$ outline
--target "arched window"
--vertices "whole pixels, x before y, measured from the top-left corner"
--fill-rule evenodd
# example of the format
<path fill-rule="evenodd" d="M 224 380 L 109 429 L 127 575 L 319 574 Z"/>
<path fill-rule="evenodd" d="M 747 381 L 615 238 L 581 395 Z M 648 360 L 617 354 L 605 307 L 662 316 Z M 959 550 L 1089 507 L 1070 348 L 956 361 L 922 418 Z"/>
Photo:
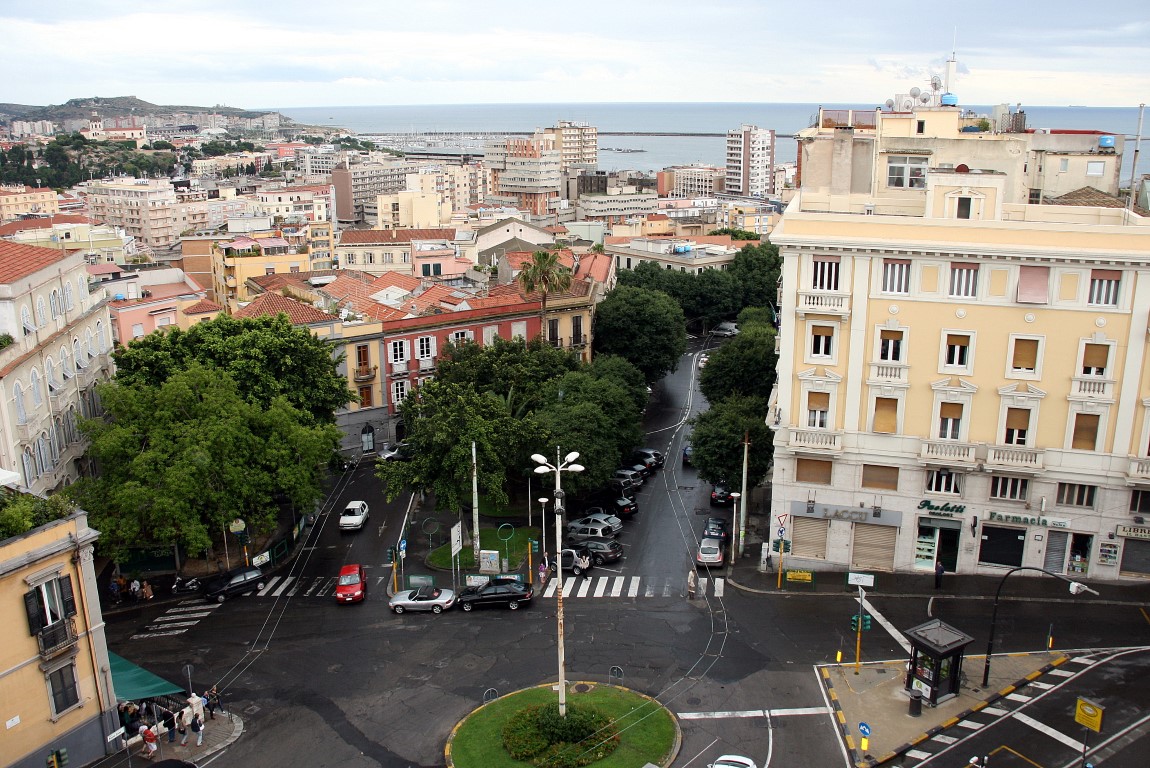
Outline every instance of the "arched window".
<path fill-rule="evenodd" d="M 59 385 L 58 373 L 55 362 L 51 356 L 47 356 L 45 362 L 45 375 L 48 388 L 50 393 L 56 390 Z"/>
<path fill-rule="evenodd" d="M 85 297 L 89 295 L 89 289 L 87 280 L 83 276 L 77 277 L 77 281 L 79 288 L 80 296 Z"/>
<path fill-rule="evenodd" d="M 35 407 L 40 407 L 43 403 L 43 395 L 41 389 L 41 378 L 38 370 L 33 368 L 30 374 L 30 382 L 29 387 L 31 392 L 32 402 Z"/>
<path fill-rule="evenodd" d="M 94 358 L 96 355 L 96 350 L 94 336 L 90 327 L 86 331 L 86 343 L 88 355 L 89 358 Z"/>
<path fill-rule="evenodd" d="M 36 315 L 37 327 L 43 327 L 47 325 L 48 318 L 46 304 L 44 299 L 42 296 L 37 299 L 36 308 Z"/>
<path fill-rule="evenodd" d="M 46 433 L 41 433 L 36 442 L 36 459 L 41 474 L 54 470 L 54 463 L 51 456 Z"/>
<path fill-rule="evenodd" d="M 57 461 L 60 455 L 69 443 L 66 437 L 63 420 L 58 416 L 54 418 L 53 441 L 53 451 Z"/>
<path fill-rule="evenodd" d="M 65 284 L 64 289 L 64 307 L 66 311 L 71 311 L 74 307 L 73 292 L 71 284 Z"/>
<path fill-rule="evenodd" d="M 62 312 L 60 298 L 60 294 L 57 289 L 53 289 L 50 294 L 49 300 L 52 319 L 59 317 Z"/>
<path fill-rule="evenodd" d="M 71 359 L 69 355 L 67 346 L 66 345 L 61 348 L 61 358 L 64 378 L 68 379 L 74 376 L 74 371 Z"/>
<path fill-rule="evenodd" d="M 87 359 L 85 355 L 79 338 L 73 339 L 73 350 L 75 363 L 78 368 L 87 368 Z"/>
<path fill-rule="evenodd" d="M 82 418 L 86 419 L 92 416 L 91 412 L 89 411 L 87 398 L 85 396 L 82 392 L 79 399 L 80 409 L 80 414 Z"/>
<path fill-rule="evenodd" d="M 16 415 L 16 422 L 21 425 L 27 423 L 27 415 L 24 394 L 24 390 L 23 386 L 20 382 L 16 382 L 13 389 L 14 404 Z"/>
<path fill-rule="evenodd" d="M 30 308 L 26 305 L 21 307 L 21 320 L 25 336 L 29 335 L 35 332 L 36 328 L 32 318 L 32 314 Z"/>
<path fill-rule="evenodd" d="M 102 322 L 98 321 L 96 327 L 97 329 L 98 345 L 99 352 L 102 354 L 108 351 L 108 347 L 106 329 Z"/>
<path fill-rule="evenodd" d="M 38 476 L 31 448 L 26 446 L 22 454 L 22 461 L 25 480 L 25 485 L 30 487 Z"/>
<path fill-rule="evenodd" d="M 78 439 L 78 428 L 75 407 L 71 406 L 66 414 L 65 429 L 68 444 L 75 443 Z"/>

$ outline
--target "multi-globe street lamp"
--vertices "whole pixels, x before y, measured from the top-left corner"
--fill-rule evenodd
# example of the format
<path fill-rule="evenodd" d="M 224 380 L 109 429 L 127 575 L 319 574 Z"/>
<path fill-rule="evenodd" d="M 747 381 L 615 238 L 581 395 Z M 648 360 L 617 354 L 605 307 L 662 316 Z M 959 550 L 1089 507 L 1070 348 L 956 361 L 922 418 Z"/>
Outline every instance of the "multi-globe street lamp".
<path fill-rule="evenodd" d="M 553 494 L 555 501 L 554 511 L 555 515 L 555 556 L 561 559 L 562 545 L 562 516 L 564 512 L 563 500 L 565 495 L 561 486 L 561 476 L 563 472 L 583 472 L 584 466 L 574 463 L 579 456 L 579 452 L 569 452 L 560 463 L 559 457 L 560 449 L 556 447 L 556 462 L 552 465 L 543 454 L 533 454 L 530 458 L 539 465 L 533 470 L 537 474 L 555 473 L 555 486 Z M 557 612 L 557 636 L 559 713 L 562 718 L 566 716 L 566 690 L 563 591 L 561 567 L 556 578 Z"/>

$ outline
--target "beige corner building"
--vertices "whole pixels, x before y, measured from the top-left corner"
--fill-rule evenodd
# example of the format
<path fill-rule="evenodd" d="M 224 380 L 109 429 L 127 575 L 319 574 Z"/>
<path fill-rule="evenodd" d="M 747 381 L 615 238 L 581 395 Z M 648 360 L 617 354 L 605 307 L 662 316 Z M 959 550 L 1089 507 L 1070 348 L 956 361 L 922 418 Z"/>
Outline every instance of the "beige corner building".
<path fill-rule="evenodd" d="M 939 106 L 859 112 L 822 110 L 817 124 L 799 133 L 800 188 L 771 237 L 782 255 L 778 381 L 767 419 L 775 431 L 771 536 L 790 542 L 785 567 L 932 573 L 939 561 L 949 573 L 1003 574 L 1020 565 L 1088 579 L 1125 580 L 1150 577 L 1150 220 L 1142 210 L 1126 210 L 1116 197 L 1123 139 L 1101 132 L 1003 132 L 961 111 L 945 93 Z"/>

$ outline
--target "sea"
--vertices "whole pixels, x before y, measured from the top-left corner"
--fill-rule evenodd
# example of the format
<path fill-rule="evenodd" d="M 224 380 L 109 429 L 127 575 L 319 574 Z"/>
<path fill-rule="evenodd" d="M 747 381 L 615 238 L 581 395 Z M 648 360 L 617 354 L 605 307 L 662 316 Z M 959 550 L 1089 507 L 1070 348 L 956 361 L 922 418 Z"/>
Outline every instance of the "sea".
<path fill-rule="evenodd" d="M 820 104 L 783 103 L 590 103 L 538 104 L 394 105 L 333 107 L 268 107 L 304 124 L 345 128 L 353 133 L 494 132 L 528 132 L 566 120 L 595 126 L 600 132 L 600 169 L 609 171 L 630 170 L 653 172 L 668 166 L 692 164 L 724 165 L 726 131 L 746 123 L 777 131 L 776 162 L 794 162 L 797 147 L 790 135 L 815 123 Z M 1127 137 L 1121 184 L 1129 183 L 1139 116 L 1139 107 L 1022 106 L 1029 128 L 1097 130 Z M 604 136 L 604 132 L 708 133 L 720 136 Z M 1150 144 L 1139 154 L 1139 175 L 1150 172 Z M 875 109 L 873 104 L 823 104 L 825 108 Z M 962 106 L 980 115 L 991 115 L 992 106 Z"/>

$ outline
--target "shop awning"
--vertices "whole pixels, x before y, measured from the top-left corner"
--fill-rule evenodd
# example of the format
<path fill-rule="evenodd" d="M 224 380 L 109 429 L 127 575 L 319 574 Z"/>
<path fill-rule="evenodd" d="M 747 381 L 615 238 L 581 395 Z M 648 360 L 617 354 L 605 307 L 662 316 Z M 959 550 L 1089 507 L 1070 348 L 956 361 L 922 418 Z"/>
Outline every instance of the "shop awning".
<path fill-rule="evenodd" d="M 184 689 L 180 686 L 173 684 L 114 653 L 108 652 L 114 690 L 118 699 L 133 701 L 169 694 L 181 694 Z"/>

